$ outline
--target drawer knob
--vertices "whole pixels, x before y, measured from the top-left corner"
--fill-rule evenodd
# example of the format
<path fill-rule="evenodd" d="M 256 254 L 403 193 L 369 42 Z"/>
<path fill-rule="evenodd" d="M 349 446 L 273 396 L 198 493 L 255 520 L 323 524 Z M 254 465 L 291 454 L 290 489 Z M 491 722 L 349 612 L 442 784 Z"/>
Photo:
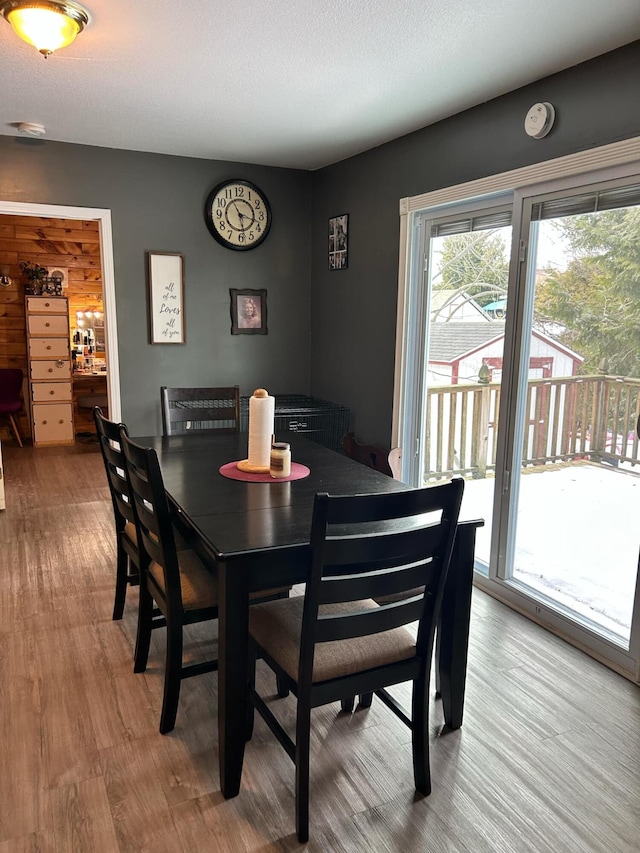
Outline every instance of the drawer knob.
<path fill-rule="evenodd" d="M 59 424 L 63 424 L 64 422 L 63 418 L 62 420 L 61 418 L 59 421 Z"/>
<path fill-rule="evenodd" d="M 51 350 L 51 345 L 47 345 L 46 349 L 49 350 Z"/>
<path fill-rule="evenodd" d="M 45 325 L 45 327 L 50 327 L 51 324 L 48 322 L 46 322 Z"/>
<path fill-rule="evenodd" d="M 46 425 L 47 424 L 47 420 L 43 420 L 43 425 Z"/>
<path fill-rule="evenodd" d="M 53 368 L 49 368 L 48 371 L 50 373 L 54 372 L 53 371 Z"/>
<path fill-rule="evenodd" d="M 50 394 L 53 395 L 55 394 L 55 391 L 54 390 L 50 390 Z"/>
<path fill-rule="evenodd" d="M 48 307 L 46 308 L 50 307 L 50 303 L 48 302 L 46 302 L 45 305 L 45 307 Z"/>

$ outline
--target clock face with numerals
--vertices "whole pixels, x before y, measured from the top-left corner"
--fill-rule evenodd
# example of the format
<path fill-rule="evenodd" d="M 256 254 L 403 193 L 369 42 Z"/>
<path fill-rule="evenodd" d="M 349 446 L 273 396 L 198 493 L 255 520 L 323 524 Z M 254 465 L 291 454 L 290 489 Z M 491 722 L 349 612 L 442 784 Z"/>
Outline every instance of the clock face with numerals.
<path fill-rule="evenodd" d="M 244 180 L 234 179 L 222 182 L 211 191 L 205 205 L 205 219 L 208 228 L 213 237 L 225 247 L 241 251 L 249 250 L 261 244 L 268 234 L 271 224 L 271 211 L 269 203 L 263 192 L 256 186 Z"/>

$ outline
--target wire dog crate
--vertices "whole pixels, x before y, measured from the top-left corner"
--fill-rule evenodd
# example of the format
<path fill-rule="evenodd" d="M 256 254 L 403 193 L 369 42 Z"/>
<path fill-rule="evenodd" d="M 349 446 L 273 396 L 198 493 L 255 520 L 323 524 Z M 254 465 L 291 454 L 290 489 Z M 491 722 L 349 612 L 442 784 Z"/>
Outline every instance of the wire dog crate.
<path fill-rule="evenodd" d="M 338 452 L 342 453 L 342 437 L 349 429 L 350 410 L 340 405 L 303 395 L 275 395 L 275 421 L 274 426 L 276 434 L 285 431 L 297 432 L 309 439 Z M 248 432 L 249 397 L 240 397 L 240 429 Z"/>

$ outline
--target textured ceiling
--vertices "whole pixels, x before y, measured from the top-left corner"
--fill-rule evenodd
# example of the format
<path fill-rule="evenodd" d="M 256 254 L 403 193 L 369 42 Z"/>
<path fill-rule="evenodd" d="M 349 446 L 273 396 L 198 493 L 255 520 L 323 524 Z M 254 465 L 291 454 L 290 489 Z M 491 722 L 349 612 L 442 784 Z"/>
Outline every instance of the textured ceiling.
<path fill-rule="evenodd" d="M 640 38 L 640 3 L 636 0 L 413 0 L 250 0 L 241 3 L 197 0 L 85 0 L 91 23 L 72 45 L 46 60 L 16 37 L 7 23 L 0 19 L 0 134 L 15 135 L 20 121 L 45 124 L 48 139 L 108 147 L 308 169 L 330 164 Z"/>

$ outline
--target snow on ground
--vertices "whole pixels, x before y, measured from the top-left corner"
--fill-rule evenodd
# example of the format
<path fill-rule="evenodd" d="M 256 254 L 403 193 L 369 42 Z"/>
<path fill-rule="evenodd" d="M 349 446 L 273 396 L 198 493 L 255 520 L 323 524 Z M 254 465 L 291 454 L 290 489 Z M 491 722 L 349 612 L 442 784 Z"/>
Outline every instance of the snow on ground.
<path fill-rule="evenodd" d="M 528 585 L 628 640 L 629 636 L 638 565 L 640 505 L 640 474 L 586 462 L 576 462 L 561 466 L 527 469 L 521 478 L 516 538 L 514 579 Z M 478 531 L 476 558 L 488 565 L 491 533 L 491 513 L 495 480 L 487 479 L 466 481 L 461 518 L 485 518 L 485 527 Z"/>

